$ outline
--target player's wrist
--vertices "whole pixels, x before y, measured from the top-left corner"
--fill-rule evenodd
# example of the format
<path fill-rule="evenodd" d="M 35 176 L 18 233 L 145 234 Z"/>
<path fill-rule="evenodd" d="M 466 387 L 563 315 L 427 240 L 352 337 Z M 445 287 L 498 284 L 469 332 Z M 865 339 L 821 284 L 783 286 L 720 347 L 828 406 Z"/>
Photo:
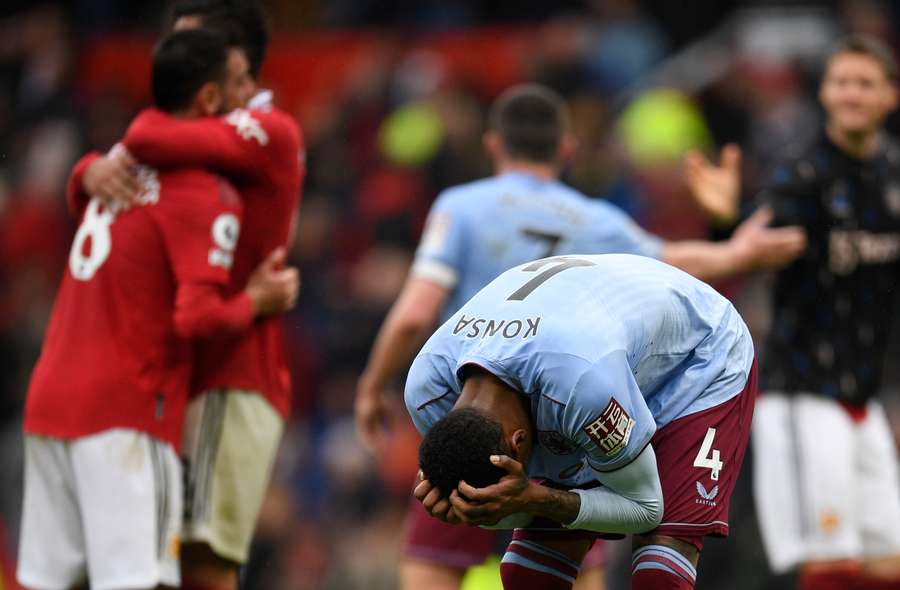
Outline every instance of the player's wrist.
<path fill-rule="evenodd" d="M 264 314 L 265 310 L 264 299 L 264 292 L 253 285 L 249 284 L 244 288 L 243 295 L 248 298 L 252 307 L 254 318 Z"/>
<path fill-rule="evenodd" d="M 103 170 L 104 157 L 98 156 L 90 161 L 85 167 L 81 177 L 81 187 L 85 193 L 92 195 L 98 192 L 100 188 L 99 177 Z"/>
<path fill-rule="evenodd" d="M 739 272 L 752 270 L 755 266 L 754 252 L 749 243 L 745 240 L 738 237 L 726 242 L 726 256 L 729 261 L 729 267 L 736 269 Z"/>
<path fill-rule="evenodd" d="M 379 397 L 381 392 L 385 389 L 376 377 L 369 373 L 364 373 L 359 377 L 357 388 L 357 396 L 371 399 L 375 399 Z"/>
<path fill-rule="evenodd" d="M 579 495 L 569 491 L 553 489 L 530 481 L 528 489 L 523 495 L 526 499 L 522 511 L 567 525 L 574 521 L 579 514 L 581 500 Z"/>

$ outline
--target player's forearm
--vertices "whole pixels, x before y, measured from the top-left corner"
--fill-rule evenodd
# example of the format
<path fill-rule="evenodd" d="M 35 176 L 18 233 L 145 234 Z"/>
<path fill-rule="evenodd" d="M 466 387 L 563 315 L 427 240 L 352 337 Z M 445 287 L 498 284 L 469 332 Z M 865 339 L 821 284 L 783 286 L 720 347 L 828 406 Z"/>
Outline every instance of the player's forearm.
<path fill-rule="evenodd" d="M 184 338 L 213 338 L 237 334 L 250 328 L 254 319 L 253 303 L 247 295 L 243 293 L 229 299 L 223 299 L 219 287 L 210 285 L 188 285 L 178 288 L 174 321 L 177 334 Z"/>
<path fill-rule="evenodd" d="M 66 192 L 66 199 L 69 210 L 72 215 L 76 217 L 80 217 L 81 213 L 86 207 L 91 197 L 84 188 L 84 176 L 87 170 L 101 155 L 97 152 L 89 152 L 76 163 L 71 172 L 67 183 Z"/>
<path fill-rule="evenodd" d="M 595 477 L 604 485 L 588 490 L 574 490 L 580 496 L 581 502 L 578 515 L 571 522 L 563 523 L 569 528 L 614 533 L 642 533 L 653 529 L 661 522 L 663 511 L 663 495 L 654 451 L 651 445 L 647 445 L 640 455 L 627 465 L 612 472 L 595 472 Z"/>
<path fill-rule="evenodd" d="M 550 488 L 532 482 L 530 492 L 531 498 L 527 503 L 524 511 L 535 516 L 546 518 L 562 524 L 567 525 L 578 517 L 581 506 L 581 499 L 578 493 Z"/>
<path fill-rule="evenodd" d="M 433 328 L 433 322 L 429 323 L 412 318 L 402 316 L 398 309 L 393 309 L 389 314 L 377 337 L 367 365 L 360 379 L 366 390 L 382 391 L 389 386 L 399 373 L 411 360 L 427 339 Z"/>
<path fill-rule="evenodd" d="M 749 259 L 729 241 L 719 242 L 712 242 L 696 240 L 689 241 L 667 242 L 663 247 L 663 261 L 679 268 L 697 278 L 706 281 L 715 280 L 743 272 L 749 269 Z"/>
<path fill-rule="evenodd" d="M 129 128 L 122 143 L 138 161 L 154 167 L 206 167 L 228 175 L 251 177 L 260 174 L 258 163 L 241 150 L 243 140 L 219 118 L 178 119 L 158 112 L 146 112 L 138 116 Z"/>

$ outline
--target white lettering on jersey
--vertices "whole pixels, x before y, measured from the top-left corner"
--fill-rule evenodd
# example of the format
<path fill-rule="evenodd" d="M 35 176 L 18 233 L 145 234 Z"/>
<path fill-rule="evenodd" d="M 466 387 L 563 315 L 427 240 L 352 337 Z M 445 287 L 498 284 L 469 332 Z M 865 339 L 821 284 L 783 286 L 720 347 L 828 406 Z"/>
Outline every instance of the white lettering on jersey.
<path fill-rule="evenodd" d="M 245 140 L 255 140 L 262 146 L 267 145 L 269 140 L 268 136 L 258 120 L 254 118 L 250 111 L 243 109 L 236 109 L 226 116 L 225 121 L 229 124 L 234 126 L 238 134 Z"/>
<path fill-rule="evenodd" d="M 142 190 L 137 199 L 138 205 L 153 205 L 158 203 L 160 194 L 160 183 L 158 177 L 158 173 L 155 169 L 142 165 L 137 167 L 137 179 Z"/>
<path fill-rule="evenodd" d="M 107 207 L 101 207 L 100 199 L 94 196 L 89 203 L 82 221 L 75 235 L 70 252 L 69 261 L 70 272 L 76 280 L 89 281 L 107 259 L 111 251 L 111 240 L 110 227 L 115 219 L 116 211 Z M 89 253 L 85 254 L 85 250 L 89 239 Z"/>
<path fill-rule="evenodd" d="M 102 203 L 98 197 L 93 197 L 87 206 L 84 217 L 74 237 L 69 258 L 69 268 L 74 279 L 82 281 L 90 281 L 109 256 L 112 248 L 110 227 L 114 222 L 118 213 L 124 209 L 120 202 L 114 202 L 107 205 Z M 157 170 L 144 166 L 137 166 L 137 178 L 141 191 L 137 198 L 137 206 L 155 205 L 159 200 L 160 186 Z M 84 253 L 89 247 L 89 254 Z"/>
<path fill-rule="evenodd" d="M 831 271 L 839 275 L 851 274 L 860 264 L 877 264 L 891 262 L 900 258 L 900 237 L 896 234 L 876 234 L 865 231 L 856 231 L 834 230 L 829 233 L 829 259 Z"/>
<path fill-rule="evenodd" d="M 226 269 L 230 269 L 233 263 L 233 253 L 237 245 L 240 228 L 240 223 L 238 219 L 234 214 L 228 213 L 222 213 L 214 221 L 212 225 L 211 233 L 213 241 L 216 247 L 210 249 L 208 257 L 208 263 L 212 266 L 219 266 Z"/>

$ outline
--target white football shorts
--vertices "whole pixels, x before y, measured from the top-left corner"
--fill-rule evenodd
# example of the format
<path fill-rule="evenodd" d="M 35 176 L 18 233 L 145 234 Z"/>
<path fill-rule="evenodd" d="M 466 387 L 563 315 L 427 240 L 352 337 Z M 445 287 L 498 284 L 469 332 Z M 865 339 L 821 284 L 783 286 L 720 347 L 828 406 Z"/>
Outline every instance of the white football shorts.
<path fill-rule="evenodd" d="M 206 543 L 219 556 L 239 564 L 246 563 L 256 523 L 266 492 L 284 426 L 281 416 L 262 396 L 254 392 L 234 389 L 218 389 L 204 393 L 191 401 L 186 414 L 183 445 L 183 451 L 187 474 L 186 505 L 184 535 L 184 543 Z"/>
<path fill-rule="evenodd" d="M 171 446 L 145 433 L 129 429 L 113 429 L 72 440 L 30 435 L 25 436 L 25 483 L 17 578 L 22 585 L 37 590 L 66 590 L 89 580 L 92 590 L 149 589 L 161 585 L 180 586 L 179 556 L 182 509 L 182 473 L 177 454 Z"/>
<path fill-rule="evenodd" d="M 898 479 L 898 459 L 894 438 L 881 403 L 874 399 L 868 403 L 866 416 L 857 423 L 837 401 L 811 394 L 786 395 L 769 393 L 758 397 L 753 423 L 754 493 L 764 546 L 773 572 L 784 573 L 804 562 L 870 558 L 900 555 L 900 483 Z"/>

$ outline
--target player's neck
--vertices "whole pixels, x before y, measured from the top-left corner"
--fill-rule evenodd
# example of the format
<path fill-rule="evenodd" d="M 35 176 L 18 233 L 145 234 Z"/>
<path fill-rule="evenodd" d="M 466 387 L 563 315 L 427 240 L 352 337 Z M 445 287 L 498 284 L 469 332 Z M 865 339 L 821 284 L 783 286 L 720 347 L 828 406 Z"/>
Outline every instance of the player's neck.
<path fill-rule="evenodd" d="M 466 379 L 462 392 L 456 404 L 456 408 L 468 407 L 480 410 L 498 419 L 502 424 L 504 431 L 511 432 L 518 429 L 528 428 L 530 422 L 527 410 L 520 394 L 496 377 L 480 370 L 480 372 Z"/>
<path fill-rule="evenodd" d="M 523 174 L 534 177 L 541 180 L 556 180 L 558 177 L 558 171 L 555 165 L 551 164 L 538 163 L 523 161 L 502 161 L 497 163 L 496 172 L 499 175 L 510 173 L 516 173 Z"/>
<path fill-rule="evenodd" d="M 859 159 L 866 159 L 872 156 L 878 148 L 881 135 L 879 129 L 873 132 L 863 133 L 854 133 L 845 131 L 833 123 L 829 123 L 826 127 L 826 132 L 830 141 L 842 151 L 852 157 Z"/>

